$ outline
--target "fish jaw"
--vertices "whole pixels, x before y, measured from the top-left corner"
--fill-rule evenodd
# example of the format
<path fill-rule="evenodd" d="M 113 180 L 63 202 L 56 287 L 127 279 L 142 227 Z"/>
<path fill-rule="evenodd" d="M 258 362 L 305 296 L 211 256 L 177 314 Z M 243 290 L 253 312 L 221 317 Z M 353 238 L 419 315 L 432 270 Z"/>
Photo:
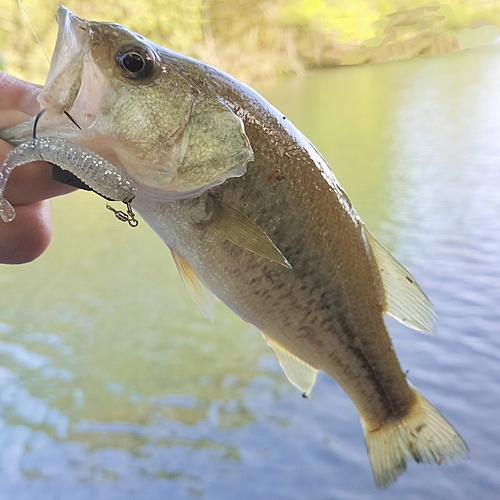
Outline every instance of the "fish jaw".
<path fill-rule="evenodd" d="M 88 35 L 88 23 L 75 16 L 63 6 L 58 6 L 56 15 L 58 26 L 58 36 L 44 90 L 38 97 L 40 104 L 49 112 L 62 114 L 72 108 L 81 86 L 84 56 L 87 49 Z"/>
<path fill-rule="evenodd" d="M 39 124 L 39 135 L 52 135 L 63 136 L 69 140 L 74 140 L 81 143 L 94 135 L 90 128 L 101 111 L 104 103 L 103 97 L 110 89 L 111 83 L 96 64 L 92 57 L 90 49 L 92 34 L 92 23 L 79 18 L 60 5 L 57 9 L 58 35 L 45 86 L 38 99 L 45 112 L 43 118 Z M 77 125 L 77 127 L 67 119 L 66 114 L 70 115 Z"/>

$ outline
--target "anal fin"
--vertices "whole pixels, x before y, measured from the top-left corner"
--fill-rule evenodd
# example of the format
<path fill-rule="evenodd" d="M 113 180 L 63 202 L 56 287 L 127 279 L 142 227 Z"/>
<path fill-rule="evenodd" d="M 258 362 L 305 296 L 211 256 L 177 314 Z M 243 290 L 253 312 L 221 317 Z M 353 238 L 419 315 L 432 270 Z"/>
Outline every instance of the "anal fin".
<path fill-rule="evenodd" d="M 218 230 L 223 237 L 235 244 L 255 254 L 268 259 L 291 270 L 292 266 L 273 242 L 257 225 L 242 213 L 222 203 L 218 208 L 213 218 L 210 222 L 211 226 Z"/>
<path fill-rule="evenodd" d="M 275 354 L 281 367 L 289 381 L 297 388 L 299 389 L 304 397 L 307 397 L 310 393 L 315 383 L 318 370 L 314 368 L 287 350 L 279 343 L 265 334 L 261 332 L 262 335 Z"/>
<path fill-rule="evenodd" d="M 214 320 L 214 302 L 213 295 L 200 280 L 194 270 L 186 260 L 179 254 L 170 248 L 175 263 L 186 287 L 189 295 L 196 304 L 204 316 L 213 322 Z"/>
<path fill-rule="evenodd" d="M 364 232 L 378 267 L 385 292 L 385 312 L 410 328 L 427 332 L 435 332 L 435 312 L 432 304 L 411 275 L 375 238 L 365 227 Z"/>

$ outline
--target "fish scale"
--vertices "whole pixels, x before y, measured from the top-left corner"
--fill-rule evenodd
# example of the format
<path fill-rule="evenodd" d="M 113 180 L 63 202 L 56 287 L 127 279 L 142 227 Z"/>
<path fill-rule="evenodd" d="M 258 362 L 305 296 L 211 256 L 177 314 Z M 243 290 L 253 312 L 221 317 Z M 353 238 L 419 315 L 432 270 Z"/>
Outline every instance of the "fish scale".
<path fill-rule="evenodd" d="M 285 254 L 293 266 L 293 270 L 281 269 L 277 264 L 273 270 L 275 277 L 272 283 L 265 284 L 260 277 L 270 272 L 269 264 L 262 258 L 238 248 L 223 240 L 214 240 L 210 243 L 201 238 L 197 241 L 197 233 L 190 230 L 188 223 L 180 222 L 174 226 L 183 228 L 183 242 L 166 241 L 189 261 L 191 253 L 196 253 L 197 262 L 193 267 L 209 288 L 233 309 L 283 345 L 306 362 L 329 373 L 351 394 L 359 391 L 359 387 L 351 388 L 352 384 L 343 383 L 346 361 L 364 366 L 366 374 L 361 381 L 364 388 L 369 382 L 376 394 L 381 393 L 378 377 L 398 380 L 396 395 L 401 392 L 400 386 L 407 387 L 406 381 L 393 352 L 385 341 L 384 367 L 378 367 L 379 374 L 373 375 L 373 369 L 366 369 L 366 354 L 353 345 L 353 340 L 363 339 L 363 332 L 369 332 L 370 341 L 366 344 L 373 347 L 388 339 L 379 308 L 364 308 L 363 314 L 356 311 L 354 319 L 349 317 L 352 310 L 344 305 L 348 300 L 357 303 L 360 290 L 353 281 L 354 271 L 349 272 L 350 282 L 335 279 L 329 272 L 335 273 L 335 253 L 345 257 L 340 245 L 345 242 L 349 245 L 354 236 L 349 237 L 343 230 L 341 239 L 329 238 L 330 248 L 321 247 L 315 258 L 311 251 L 296 251 L 293 257 Z M 232 191 L 245 193 L 245 183 L 259 186 L 259 182 L 252 174 L 259 178 L 258 155 L 254 165 L 242 178 L 228 182 L 221 190 L 223 199 L 234 199 Z M 307 327 L 312 331 L 318 330 L 317 337 L 324 339 L 329 348 L 319 351 L 308 347 L 316 343 L 301 335 L 302 329 Z M 289 231 L 283 231 L 274 239 L 280 248 L 296 247 L 296 236 Z M 356 260 L 358 280 L 366 283 L 366 274 L 373 272 L 368 259 L 364 259 L 364 266 Z M 330 211 L 334 212 L 335 204 L 331 203 L 320 213 L 323 218 L 320 225 L 327 228 L 336 217 L 329 217 Z M 403 392 L 407 399 L 392 396 L 397 401 L 389 406 L 401 406 L 400 398 L 404 400 L 408 410 L 412 399 L 410 389 Z M 378 420 L 382 421 L 388 414 L 387 396 L 380 410 Z M 373 403 L 362 399 L 359 405 L 366 406 L 374 413 Z M 286 199 L 294 194 L 283 186 L 281 195 Z M 293 205 L 300 209 L 299 200 L 292 200 L 282 206 Z M 291 218 L 289 212 L 276 214 L 284 220 Z M 334 255 L 327 263 L 320 255 L 326 253 Z M 231 281 L 233 276 L 240 274 L 243 283 Z M 215 280 L 210 271 L 215 265 L 218 269 Z M 364 252 L 362 241 L 358 236 L 358 248 Z M 311 299 L 315 308 L 303 307 Z M 347 274 L 346 265 L 341 265 L 342 274 Z M 372 363 L 381 357 L 371 354 Z M 376 296 L 375 290 L 368 290 L 369 295 Z M 334 227 L 328 234 L 338 234 Z M 266 232 L 266 227 L 261 220 L 260 226 Z M 260 185 L 264 189 L 266 183 L 261 180 Z M 170 220 L 170 216 L 166 213 L 164 220 Z M 351 231 L 355 232 L 360 230 L 353 226 Z M 292 244 L 288 243 L 287 238 L 292 238 Z M 329 366 L 332 357 L 336 361 Z M 309 181 L 320 182 L 322 178 Z M 392 357 L 389 364 L 386 357 Z M 369 325 L 361 323 L 364 319 Z M 265 194 L 262 199 L 265 204 Z M 350 217 L 345 215 L 341 219 Z"/>

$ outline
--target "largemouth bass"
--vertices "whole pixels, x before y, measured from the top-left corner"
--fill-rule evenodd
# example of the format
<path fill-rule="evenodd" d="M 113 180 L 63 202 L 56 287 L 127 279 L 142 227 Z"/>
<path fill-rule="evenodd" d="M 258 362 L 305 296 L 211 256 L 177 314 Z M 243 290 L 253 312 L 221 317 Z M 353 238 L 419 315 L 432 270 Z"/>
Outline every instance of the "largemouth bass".
<path fill-rule="evenodd" d="M 3 164 L 0 175 L 0 214 L 6 222 L 16 216 L 8 201 L 1 196 L 10 171 L 18 165 L 41 158 L 71 172 L 104 197 L 129 203 L 167 244 L 190 293 L 207 317 L 213 316 L 212 292 L 240 316 L 260 329 L 290 381 L 306 396 L 313 387 L 319 369 L 327 373 L 343 388 L 357 407 L 376 485 L 384 489 L 405 470 L 407 456 L 418 462 L 443 464 L 466 458 L 467 445 L 439 412 L 408 383 L 395 354 L 382 317 L 385 312 L 412 328 L 424 331 L 434 330 L 434 312 L 431 304 L 409 273 L 386 251 L 366 229 L 323 158 L 311 143 L 281 114 L 254 91 L 219 70 L 156 45 L 119 25 L 85 21 L 59 6 L 57 13 L 59 32 L 45 88 L 38 98 L 45 113 L 0 133 L 0 137 L 16 145 Z"/>

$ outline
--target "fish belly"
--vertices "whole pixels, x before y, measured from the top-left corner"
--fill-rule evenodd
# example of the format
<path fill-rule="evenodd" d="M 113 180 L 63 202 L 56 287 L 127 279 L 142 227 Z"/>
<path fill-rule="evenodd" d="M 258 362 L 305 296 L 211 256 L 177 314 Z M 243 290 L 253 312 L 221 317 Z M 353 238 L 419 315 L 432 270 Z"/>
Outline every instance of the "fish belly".
<path fill-rule="evenodd" d="M 242 318 L 251 323 L 306 363 L 329 374 L 346 391 L 362 414 L 377 425 L 400 418 L 408 412 L 413 401 L 413 394 L 407 383 L 394 352 L 382 318 L 383 301 L 380 278 L 367 250 L 361 231 L 347 214 L 324 221 L 298 220 L 297 214 L 276 213 L 276 208 L 270 209 L 283 225 L 279 228 L 273 227 L 272 221 L 257 220 L 291 263 L 291 270 L 242 248 L 205 227 L 196 212 L 206 213 L 198 199 L 195 210 L 193 201 L 137 207 L 140 213 L 169 246 L 190 264 L 207 287 Z M 225 199 L 234 204 L 234 196 L 226 195 Z M 337 224 L 326 234 L 325 228 Z"/>

